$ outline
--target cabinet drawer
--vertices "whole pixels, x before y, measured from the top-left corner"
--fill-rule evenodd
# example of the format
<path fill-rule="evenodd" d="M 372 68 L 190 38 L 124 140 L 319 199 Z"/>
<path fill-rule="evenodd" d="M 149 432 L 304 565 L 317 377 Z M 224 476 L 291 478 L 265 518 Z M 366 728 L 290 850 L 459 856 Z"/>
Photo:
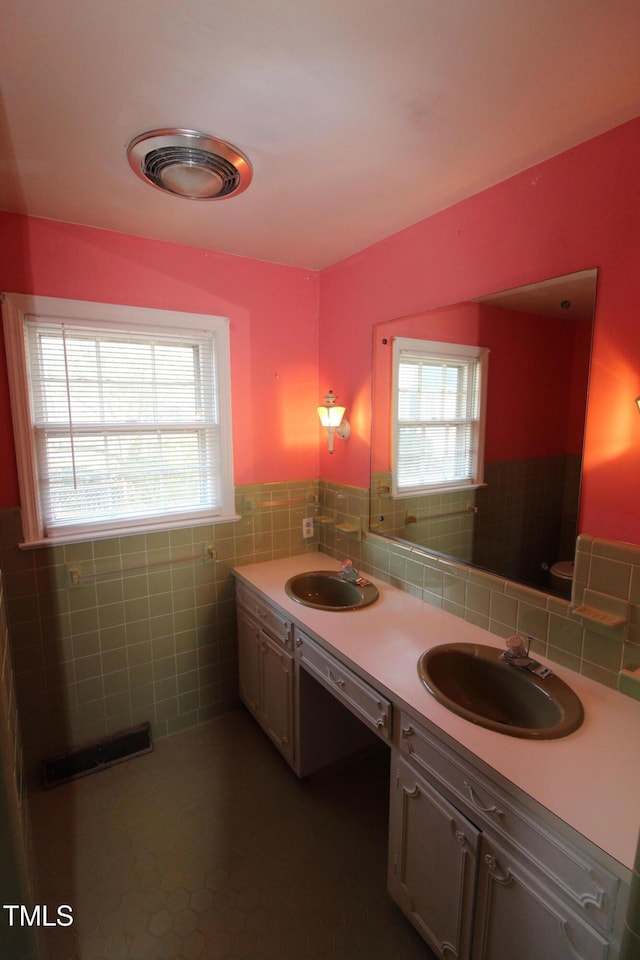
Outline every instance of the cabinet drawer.
<path fill-rule="evenodd" d="M 303 633 L 297 630 L 296 637 L 296 645 L 299 655 L 299 663 L 339 700 L 343 703 L 382 739 L 389 740 L 391 731 L 391 702 Z"/>
<path fill-rule="evenodd" d="M 506 794 L 487 777 L 454 753 L 413 719 L 402 713 L 398 747 L 415 767 L 425 772 L 430 779 L 436 782 L 477 825 L 501 837 L 515 847 L 565 894 L 591 922 L 608 932 L 614 924 L 617 891 L 620 885 L 619 878 L 577 846 L 567 830 L 566 836 L 511 796 Z"/>
<path fill-rule="evenodd" d="M 236 596 L 238 604 L 253 616 L 270 635 L 291 650 L 293 644 L 293 632 L 292 623 L 282 612 L 266 603 L 263 598 L 241 582 L 237 580 L 236 587 Z"/>

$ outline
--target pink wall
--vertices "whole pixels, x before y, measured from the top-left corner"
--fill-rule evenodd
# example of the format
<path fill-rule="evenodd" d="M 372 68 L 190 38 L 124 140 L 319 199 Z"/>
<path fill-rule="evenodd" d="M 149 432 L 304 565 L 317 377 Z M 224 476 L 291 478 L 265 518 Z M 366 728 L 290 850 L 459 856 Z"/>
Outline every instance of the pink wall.
<path fill-rule="evenodd" d="M 321 273 L 320 296 L 320 390 L 330 386 L 340 395 L 357 427 L 351 442 L 337 446 L 334 458 L 321 453 L 320 473 L 328 479 L 367 486 L 369 473 L 370 370 L 372 327 L 375 323 L 557 275 L 593 267 L 599 267 L 596 316 L 587 423 L 580 531 L 603 537 L 640 544 L 640 509 L 636 498 L 640 473 L 640 419 L 632 401 L 640 390 L 640 122 L 639 118 L 418 223 Z"/>
<path fill-rule="evenodd" d="M 487 407 L 488 413 L 485 456 L 487 462 L 513 460 L 531 457 L 547 457 L 581 453 L 587 384 L 588 354 L 591 340 L 589 324 L 578 324 L 571 320 L 545 318 L 482 305 L 479 314 L 479 342 L 490 348 Z M 587 347 L 587 359 L 583 359 L 585 343 Z M 582 368 L 577 361 L 582 354 Z M 576 401 L 572 405 L 571 390 Z"/>
<path fill-rule="evenodd" d="M 315 272 L 78 226 L 0 213 L 0 290 L 230 316 L 231 320 L 232 390 L 235 476 L 237 483 L 303 479 L 318 475 L 318 426 L 315 406 L 318 401 L 318 276 Z M 0 358 L 0 507 L 18 504 L 18 494 L 5 362 Z"/>
<path fill-rule="evenodd" d="M 0 289 L 222 314 L 231 317 L 234 444 L 237 483 L 319 476 L 366 487 L 369 475 L 371 337 L 374 323 L 597 265 L 599 272 L 580 530 L 594 535 L 640 543 L 640 514 L 635 493 L 640 473 L 640 422 L 633 401 L 640 391 L 640 117 L 425 220 L 318 274 L 309 271 L 70 225 L 0 214 Z M 337 441 L 333 457 L 319 444 L 315 404 L 330 387 L 347 407 L 353 434 L 348 442 Z M 0 365 L 0 506 L 18 502 L 4 363 Z"/>

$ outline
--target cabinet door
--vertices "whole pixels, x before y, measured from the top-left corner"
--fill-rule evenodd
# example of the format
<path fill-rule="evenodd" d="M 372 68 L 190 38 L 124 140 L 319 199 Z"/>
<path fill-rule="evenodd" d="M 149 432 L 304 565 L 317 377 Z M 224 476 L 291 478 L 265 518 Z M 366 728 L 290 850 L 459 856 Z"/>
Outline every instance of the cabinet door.
<path fill-rule="evenodd" d="M 293 761 L 293 721 L 294 699 L 294 678 L 293 657 L 263 633 L 260 644 L 262 724 L 264 729 L 288 761 Z"/>
<path fill-rule="evenodd" d="M 394 754 L 391 770 L 390 845 L 388 886 L 391 895 L 433 949 L 445 960 L 467 960 L 470 956 L 477 863 L 481 833 L 405 761 Z M 508 957 L 521 959 L 519 953 L 503 954 L 502 960 Z"/>
<path fill-rule="evenodd" d="M 238 614 L 238 656 L 239 690 L 242 701 L 256 718 L 260 719 L 260 657 L 261 631 L 259 625 L 239 609 Z"/>
<path fill-rule="evenodd" d="M 614 955 L 607 940 L 575 914 L 546 887 L 528 872 L 520 856 L 516 859 L 498 845 L 484 837 L 478 884 L 478 898 L 473 960 L 503 960 L 510 957 L 525 960 L 613 960 Z"/>

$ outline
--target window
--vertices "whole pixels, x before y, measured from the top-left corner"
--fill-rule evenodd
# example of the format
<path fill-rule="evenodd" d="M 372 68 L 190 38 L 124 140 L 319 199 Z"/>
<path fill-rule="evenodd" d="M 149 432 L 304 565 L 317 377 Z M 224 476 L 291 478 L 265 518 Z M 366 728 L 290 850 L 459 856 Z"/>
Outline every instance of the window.
<path fill-rule="evenodd" d="M 233 517 L 228 322 L 223 318 L 129 307 L 6 294 L 3 308 L 25 539 L 26 544 L 61 542 L 228 519 Z"/>
<path fill-rule="evenodd" d="M 393 495 L 399 497 L 479 486 L 483 481 L 484 417 L 488 350 L 478 347 L 395 337 L 393 348 L 393 378 L 392 457 Z"/>

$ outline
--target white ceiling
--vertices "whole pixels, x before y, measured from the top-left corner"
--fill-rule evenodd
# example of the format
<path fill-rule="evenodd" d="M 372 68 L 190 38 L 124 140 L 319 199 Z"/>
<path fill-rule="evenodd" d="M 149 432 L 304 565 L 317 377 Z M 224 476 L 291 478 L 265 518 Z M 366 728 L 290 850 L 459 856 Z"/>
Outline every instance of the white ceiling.
<path fill-rule="evenodd" d="M 556 319 L 592 322 L 595 306 L 597 272 L 595 268 L 549 279 L 476 298 L 475 302 L 484 303 L 514 311 Z"/>
<path fill-rule="evenodd" d="M 515 173 L 640 114 L 640 3 L 636 0 L 234 0 L 6 0 L 0 34 L 0 209 L 200 246 L 261 259 L 319 269 Z M 255 175 L 246 193 L 221 201 L 190 201 L 166 195 L 137 179 L 127 163 L 126 146 L 133 137 L 147 130 L 173 126 L 197 129 L 229 141 L 249 156 Z"/>

